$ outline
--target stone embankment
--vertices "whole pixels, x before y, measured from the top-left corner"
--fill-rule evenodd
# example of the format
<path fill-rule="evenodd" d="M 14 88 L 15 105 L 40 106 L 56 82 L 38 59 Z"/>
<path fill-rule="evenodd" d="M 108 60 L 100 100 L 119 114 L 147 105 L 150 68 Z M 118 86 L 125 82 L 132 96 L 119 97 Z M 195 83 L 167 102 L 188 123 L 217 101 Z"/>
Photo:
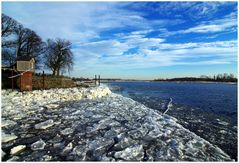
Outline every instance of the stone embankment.
<path fill-rule="evenodd" d="M 77 88 L 44 90 L 42 91 L 22 92 L 2 90 L 2 160 L 15 161 L 85 161 L 89 160 L 114 161 L 181 161 L 185 160 L 190 161 L 222 161 L 231 160 L 230 157 L 217 147 L 211 144 L 178 124 L 176 119 L 170 116 L 164 115 L 130 99 L 113 93 L 106 87 L 96 87 L 94 88 L 83 89 Z"/>

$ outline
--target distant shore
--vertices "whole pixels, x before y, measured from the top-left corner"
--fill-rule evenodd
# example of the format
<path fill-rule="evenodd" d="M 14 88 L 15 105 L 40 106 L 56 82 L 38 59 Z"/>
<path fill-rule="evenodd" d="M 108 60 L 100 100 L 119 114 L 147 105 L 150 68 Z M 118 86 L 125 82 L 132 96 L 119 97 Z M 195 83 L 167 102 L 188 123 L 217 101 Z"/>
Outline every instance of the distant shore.
<path fill-rule="evenodd" d="M 185 83 L 213 83 L 220 84 L 218 83 L 227 84 L 237 84 L 237 82 L 226 82 L 212 81 L 151 81 L 154 82 L 170 82 Z"/>
<path fill-rule="evenodd" d="M 221 84 L 219 83 L 226 84 L 237 84 L 237 82 L 228 82 L 212 81 L 179 81 L 163 80 L 157 80 L 159 81 L 155 80 L 127 80 L 121 79 L 123 80 L 110 80 L 104 81 L 106 80 L 101 81 L 102 83 L 115 82 L 168 82 L 183 83 L 212 83 Z"/>

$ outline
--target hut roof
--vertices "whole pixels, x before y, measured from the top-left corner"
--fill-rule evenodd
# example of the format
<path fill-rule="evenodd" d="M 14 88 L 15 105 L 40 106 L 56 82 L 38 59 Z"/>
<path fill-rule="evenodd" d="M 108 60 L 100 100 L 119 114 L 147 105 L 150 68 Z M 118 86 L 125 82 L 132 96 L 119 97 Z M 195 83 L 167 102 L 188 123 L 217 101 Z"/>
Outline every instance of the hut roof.
<path fill-rule="evenodd" d="M 34 60 L 34 58 L 27 56 L 18 56 L 16 60 L 17 61 L 31 61 L 33 58 Z"/>

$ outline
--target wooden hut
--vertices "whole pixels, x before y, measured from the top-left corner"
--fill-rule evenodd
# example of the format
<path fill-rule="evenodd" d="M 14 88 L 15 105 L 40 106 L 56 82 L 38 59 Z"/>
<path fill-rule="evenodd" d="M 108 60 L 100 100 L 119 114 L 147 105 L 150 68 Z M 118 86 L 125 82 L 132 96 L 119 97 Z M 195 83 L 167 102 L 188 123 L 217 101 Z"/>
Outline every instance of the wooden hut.
<path fill-rule="evenodd" d="M 17 57 L 16 62 L 16 70 L 21 73 L 20 80 L 20 90 L 23 91 L 31 91 L 32 89 L 32 73 L 34 72 L 35 68 L 35 59 L 30 57 L 25 57 L 26 56 L 22 57 Z"/>

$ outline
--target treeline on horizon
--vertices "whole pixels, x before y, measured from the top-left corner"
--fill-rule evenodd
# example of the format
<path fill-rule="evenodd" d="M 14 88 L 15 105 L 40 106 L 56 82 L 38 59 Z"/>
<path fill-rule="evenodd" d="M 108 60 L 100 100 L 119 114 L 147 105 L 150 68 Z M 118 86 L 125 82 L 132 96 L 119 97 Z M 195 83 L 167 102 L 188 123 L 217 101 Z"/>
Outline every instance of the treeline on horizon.
<path fill-rule="evenodd" d="M 178 78 L 164 79 L 158 78 L 160 79 L 156 79 L 153 81 L 200 81 L 217 82 L 237 82 L 237 76 L 236 78 L 233 74 L 229 74 L 225 73 L 223 74 L 218 74 L 213 76 L 213 77 L 205 75 L 201 75 L 200 77 L 182 77 Z"/>

